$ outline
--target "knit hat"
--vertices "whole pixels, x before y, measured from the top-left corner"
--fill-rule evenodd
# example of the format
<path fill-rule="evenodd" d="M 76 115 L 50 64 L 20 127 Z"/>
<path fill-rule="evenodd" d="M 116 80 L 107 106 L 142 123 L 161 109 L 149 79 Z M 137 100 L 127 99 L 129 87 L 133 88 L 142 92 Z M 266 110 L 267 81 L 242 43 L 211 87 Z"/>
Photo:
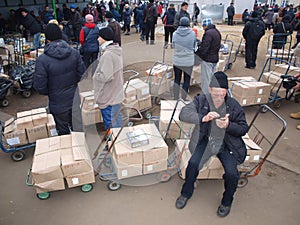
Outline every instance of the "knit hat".
<path fill-rule="evenodd" d="M 114 36 L 114 33 L 112 29 L 108 27 L 103 27 L 105 28 L 101 28 L 99 31 L 99 36 L 104 39 L 104 40 L 109 41 L 113 40 Z"/>
<path fill-rule="evenodd" d="M 55 23 L 51 23 L 47 25 L 45 29 L 45 36 L 47 40 L 53 41 L 62 39 L 62 33 L 58 25 L 54 24 Z"/>
<path fill-rule="evenodd" d="M 211 18 L 206 18 L 202 20 L 202 24 L 203 28 L 204 26 L 208 26 L 213 24 L 213 22 Z"/>
<path fill-rule="evenodd" d="M 76 5 L 75 4 L 71 4 L 70 7 L 70 9 L 76 9 Z"/>
<path fill-rule="evenodd" d="M 189 18 L 185 17 L 181 17 L 183 18 L 180 18 L 179 26 L 190 26 L 190 22 Z"/>
<path fill-rule="evenodd" d="M 94 19 L 92 15 L 91 14 L 87 14 L 85 17 L 85 21 L 88 23 L 93 23 L 94 21 Z"/>
<path fill-rule="evenodd" d="M 211 79 L 211 81 L 209 87 L 214 87 L 228 89 L 228 81 L 227 76 L 224 72 L 220 71 L 219 71 L 215 73 L 214 74 Z"/>
<path fill-rule="evenodd" d="M 111 12 L 110 11 L 106 11 L 105 14 L 105 18 L 112 18 L 113 16 Z"/>

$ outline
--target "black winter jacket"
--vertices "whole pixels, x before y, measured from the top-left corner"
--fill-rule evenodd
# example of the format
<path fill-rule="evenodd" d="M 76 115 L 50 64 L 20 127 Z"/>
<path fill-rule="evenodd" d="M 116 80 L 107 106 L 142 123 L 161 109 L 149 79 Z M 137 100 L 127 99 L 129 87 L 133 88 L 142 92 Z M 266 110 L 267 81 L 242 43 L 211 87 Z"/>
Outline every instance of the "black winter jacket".
<path fill-rule="evenodd" d="M 176 13 L 177 13 L 175 9 L 173 8 L 169 8 L 165 13 L 162 18 L 163 21 L 166 16 L 166 23 L 165 25 L 169 26 L 173 26 L 175 18 Z"/>
<path fill-rule="evenodd" d="M 245 135 L 248 131 L 248 127 L 243 109 L 238 102 L 234 99 L 228 96 L 227 95 L 225 101 L 226 109 L 223 116 L 221 114 L 222 118 L 225 114 L 229 114 L 229 126 L 225 129 L 224 138 L 224 142 L 228 148 L 232 152 L 238 163 L 242 163 L 245 159 L 247 151 L 244 143 L 241 137 Z M 202 119 L 208 112 L 212 111 L 208 100 L 206 96 L 204 94 L 195 97 L 193 101 L 187 105 L 183 107 L 180 113 L 179 118 L 183 122 L 195 124 L 191 139 L 190 138 L 189 148 L 192 154 L 195 150 L 197 145 L 203 138 L 208 137 L 214 134 L 210 134 L 211 126 L 211 122 L 203 123 Z M 211 156 L 215 154 L 211 152 Z M 210 95 L 208 98 L 211 98 Z"/>
<path fill-rule="evenodd" d="M 186 11 L 180 10 L 180 11 L 176 13 L 174 20 L 174 28 L 175 28 L 177 29 L 179 25 L 180 20 L 182 17 L 186 17 L 189 18 L 190 21 L 190 16 L 188 12 Z"/>
<path fill-rule="evenodd" d="M 45 46 L 44 53 L 37 58 L 36 64 L 34 80 L 34 87 L 37 92 L 44 95 L 48 95 L 50 112 L 54 114 L 58 114 L 66 112 L 72 109 L 74 95 L 77 88 L 77 84 L 81 79 L 82 76 L 85 71 L 85 67 L 80 55 L 78 51 L 71 47 L 63 40 L 60 40 L 51 42 Z"/>
<path fill-rule="evenodd" d="M 257 18 L 250 17 L 248 21 L 245 25 L 242 32 L 243 37 L 246 41 L 247 42 L 259 42 L 260 38 L 265 34 L 265 27 L 264 23 L 261 19 Z M 258 31 L 259 29 L 262 33 L 262 36 L 260 37 L 257 35 L 261 32 Z M 254 32 L 255 28 L 257 31 L 259 32 Z"/>
<path fill-rule="evenodd" d="M 201 59 L 207 62 L 213 63 L 217 63 L 219 60 L 219 52 L 221 45 L 221 36 L 220 32 L 216 29 L 215 25 L 209 25 L 205 30 L 201 43 L 196 53 Z"/>
<path fill-rule="evenodd" d="M 31 35 L 33 35 L 41 32 L 41 27 L 35 19 L 29 14 L 27 14 L 24 18 L 22 15 L 22 20 L 20 22 L 25 28 L 29 30 Z"/>
<path fill-rule="evenodd" d="M 290 19 L 291 18 L 287 15 L 283 17 L 282 22 L 278 23 L 274 28 L 273 30 L 274 34 L 272 44 L 272 48 L 275 49 L 281 49 L 286 42 L 287 40 L 287 35 L 292 34 L 293 32 L 293 28 L 291 24 L 289 23 Z"/>

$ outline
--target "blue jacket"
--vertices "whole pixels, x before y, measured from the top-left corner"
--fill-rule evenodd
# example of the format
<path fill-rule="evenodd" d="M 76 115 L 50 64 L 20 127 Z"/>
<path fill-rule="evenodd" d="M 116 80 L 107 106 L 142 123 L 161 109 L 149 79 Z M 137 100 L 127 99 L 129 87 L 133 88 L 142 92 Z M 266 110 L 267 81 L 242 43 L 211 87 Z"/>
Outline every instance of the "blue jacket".
<path fill-rule="evenodd" d="M 84 52 L 99 52 L 99 44 L 98 39 L 99 29 L 96 25 L 94 28 L 90 29 L 87 27 L 85 26 L 82 28 L 84 32 L 84 39 L 85 39 L 83 47 L 84 48 Z"/>
<path fill-rule="evenodd" d="M 45 46 L 44 52 L 45 53 L 38 57 L 36 63 L 34 79 L 34 87 L 37 92 L 44 95 L 47 95 L 49 99 L 49 109 L 52 114 L 58 114 L 66 112 L 72 109 L 74 95 L 76 91 L 77 87 L 77 83 L 80 81 L 82 76 L 85 71 L 85 66 L 78 51 L 71 47 L 66 42 L 61 40 L 51 42 Z"/>
<path fill-rule="evenodd" d="M 212 101 L 210 95 L 208 98 L 203 94 L 195 97 L 194 101 L 183 107 L 180 113 L 179 118 L 183 122 L 195 124 L 195 127 L 192 134 L 189 145 L 189 148 L 192 154 L 196 149 L 197 144 L 205 137 L 219 138 L 223 142 L 225 143 L 232 153 L 236 159 L 238 163 L 242 163 L 245 159 L 247 151 L 244 143 L 241 137 L 245 135 L 249 129 L 246 120 L 244 112 L 242 108 L 238 102 L 234 99 L 228 96 L 225 97 L 225 105 L 223 114 L 219 114 L 223 117 L 227 114 L 229 114 L 229 124 L 227 128 L 223 131 L 223 135 L 221 138 L 216 135 L 218 131 L 211 133 L 212 127 L 212 122 L 202 122 L 202 118 L 209 112 L 213 110 L 211 110 Z M 216 153 L 210 152 L 211 156 Z"/>
<path fill-rule="evenodd" d="M 165 13 L 162 18 L 163 21 L 165 16 L 166 18 L 166 23 L 165 25 L 173 26 L 175 20 L 175 16 L 177 12 L 176 11 L 174 8 L 169 8 Z"/>
<path fill-rule="evenodd" d="M 127 9 L 124 9 L 123 14 L 123 20 L 125 25 L 129 25 L 128 24 L 130 25 L 131 21 L 131 11 L 128 7 Z"/>

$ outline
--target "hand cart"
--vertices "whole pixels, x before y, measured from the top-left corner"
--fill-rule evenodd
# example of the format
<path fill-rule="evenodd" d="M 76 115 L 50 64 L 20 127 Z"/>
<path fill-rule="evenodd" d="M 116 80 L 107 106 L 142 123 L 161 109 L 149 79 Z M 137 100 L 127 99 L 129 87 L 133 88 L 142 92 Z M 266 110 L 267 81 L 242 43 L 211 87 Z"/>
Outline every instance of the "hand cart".
<path fill-rule="evenodd" d="M 291 34 L 283 33 L 276 33 L 278 34 L 273 34 L 268 36 L 267 51 L 266 56 L 267 58 L 271 57 L 276 58 L 282 60 L 290 61 L 292 59 L 293 55 L 293 51 L 291 48 L 292 40 L 292 36 Z M 275 37 L 279 38 L 279 40 L 274 40 L 274 36 Z"/>
<path fill-rule="evenodd" d="M 284 91 L 283 88 L 283 80 L 282 75 L 285 76 L 295 74 L 295 75 L 299 73 L 300 68 L 292 66 L 290 62 L 286 60 L 278 58 L 273 57 L 269 57 L 266 61 L 264 65 L 261 73 L 258 79 L 258 81 L 262 81 L 268 83 L 272 85 L 272 87 L 269 99 L 269 103 L 273 104 L 274 108 L 278 108 L 281 106 L 281 102 L 285 99 L 286 95 L 285 89 Z M 284 92 L 281 91 L 283 90 Z"/>
<path fill-rule="evenodd" d="M 231 62 L 233 64 L 236 60 L 239 53 L 241 53 L 242 55 L 241 49 L 243 38 L 238 35 L 234 34 L 227 34 L 225 37 L 225 41 L 229 40 L 229 38 L 230 36 L 232 41 L 234 37 L 237 41 L 238 45 L 234 45 L 238 47 L 234 47 L 233 49 L 234 57 L 231 58 L 233 58 Z"/>
<path fill-rule="evenodd" d="M 25 154 L 24 150 L 28 149 L 33 148 L 35 147 L 35 143 L 31 143 L 26 145 L 20 146 L 15 147 L 6 142 L 5 138 L 4 137 L 4 130 L 5 128 L 3 122 L 0 121 L 0 130 L 1 134 L 0 139 L 0 147 L 3 152 L 7 153 L 11 153 L 11 159 L 16 162 L 18 162 L 24 159 L 25 159 Z"/>
<path fill-rule="evenodd" d="M 0 77 L 0 106 L 1 106 L 5 107 L 9 105 L 9 102 L 6 98 L 7 95 L 10 88 L 13 84 L 14 83 L 10 80 L 2 77 Z"/>
<path fill-rule="evenodd" d="M 220 51 L 222 59 L 223 57 L 227 57 L 225 65 L 223 69 L 223 71 L 225 71 L 232 68 L 233 63 L 234 61 L 233 62 L 235 55 L 234 57 L 232 56 L 233 52 L 234 42 L 231 40 L 230 40 L 226 39 L 228 40 L 223 40 L 223 45 L 227 45 L 228 46 L 228 50 L 225 52 Z"/>

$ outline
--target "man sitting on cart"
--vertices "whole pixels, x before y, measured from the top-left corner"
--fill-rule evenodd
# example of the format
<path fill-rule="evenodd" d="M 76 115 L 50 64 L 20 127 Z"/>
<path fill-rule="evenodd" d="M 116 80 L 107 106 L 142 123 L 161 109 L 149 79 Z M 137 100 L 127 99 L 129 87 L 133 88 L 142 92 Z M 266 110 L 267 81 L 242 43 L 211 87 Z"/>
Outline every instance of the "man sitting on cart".
<path fill-rule="evenodd" d="M 196 124 L 195 128 L 192 135 L 189 146 L 192 156 L 189 161 L 186 173 L 186 180 L 181 190 L 181 194 L 176 201 L 176 207 L 180 209 L 184 208 L 188 200 L 192 196 L 194 189 L 194 183 L 196 180 L 199 172 L 207 160 L 213 155 L 217 155 L 224 168 L 225 172 L 223 176 L 225 189 L 221 203 L 217 211 L 218 216 L 223 217 L 227 216 L 230 212 L 234 194 L 238 185 L 239 175 L 237 165 L 243 162 L 246 156 L 246 147 L 241 137 L 247 133 L 248 127 L 243 109 L 236 100 L 227 95 L 228 84 L 227 75 L 223 72 L 216 72 L 212 77 L 209 87 L 209 95 L 202 94 L 194 98 L 194 101 L 182 108 L 179 118 L 183 122 Z"/>

